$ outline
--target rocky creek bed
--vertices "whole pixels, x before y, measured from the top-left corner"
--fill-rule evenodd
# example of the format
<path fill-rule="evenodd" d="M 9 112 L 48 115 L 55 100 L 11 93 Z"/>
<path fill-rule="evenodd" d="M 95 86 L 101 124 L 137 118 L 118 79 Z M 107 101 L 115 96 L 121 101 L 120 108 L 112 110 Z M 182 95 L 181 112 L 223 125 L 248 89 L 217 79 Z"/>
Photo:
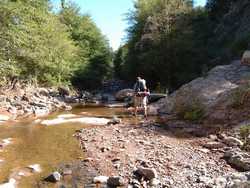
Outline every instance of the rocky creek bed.
<path fill-rule="evenodd" d="M 93 172 L 92 177 L 88 177 L 88 181 L 83 181 L 80 185 L 86 187 L 95 187 L 92 182 L 101 183 L 102 187 L 110 186 L 113 187 L 119 186 L 132 187 L 162 187 L 185 188 L 198 187 L 196 188 L 207 187 L 221 188 L 232 187 L 250 187 L 249 176 L 249 169 L 245 168 L 249 163 L 249 154 L 245 153 L 239 149 L 240 143 L 238 139 L 227 136 L 222 137 L 214 135 L 210 135 L 206 137 L 195 137 L 189 134 L 175 134 L 167 128 L 168 126 L 160 125 L 151 121 L 141 122 L 115 125 L 84 129 L 77 131 L 75 135 L 78 139 L 84 152 L 86 152 L 86 157 L 81 163 L 83 169 L 87 169 Z M 236 167 L 243 172 L 239 172 L 232 167 Z M 81 175 L 75 176 L 81 179 Z"/>

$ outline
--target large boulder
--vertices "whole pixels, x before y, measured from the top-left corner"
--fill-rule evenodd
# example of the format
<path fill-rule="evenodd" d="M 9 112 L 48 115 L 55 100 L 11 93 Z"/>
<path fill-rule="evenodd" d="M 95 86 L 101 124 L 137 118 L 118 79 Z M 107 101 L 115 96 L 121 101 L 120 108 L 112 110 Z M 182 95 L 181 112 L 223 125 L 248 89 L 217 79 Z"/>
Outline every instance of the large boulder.
<path fill-rule="evenodd" d="M 236 146 L 242 147 L 244 144 L 242 141 L 234 137 L 225 137 L 223 140 L 223 142 L 229 146 L 233 146 L 231 147 Z"/>
<path fill-rule="evenodd" d="M 250 171 L 250 154 L 246 152 L 239 150 L 241 149 L 235 148 L 225 152 L 224 157 L 230 165 L 231 165 L 237 169 L 243 171 Z"/>
<path fill-rule="evenodd" d="M 37 88 L 39 95 L 48 97 L 49 96 L 49 92 L 48 89 L 44 88 Z"/>
<path fill-rule="evenodd" d="M 167 97 L 167 95 L 166 94 L 158 93 L 151 93 L 148 98 L 149 103 L 155 102 L 163 98 Z"/>
<path fill-rule="evenodd" d="M 244 52 L 242 56 L 241 63 L 244 65 L 250 65 L 250 50 L 248 50 Z"/>
<path fill-rule="evenodd" d="M 0 123 L 2 121 L 6 121 L 10 119 L 10 116 L 2 114 L 0 114 Z"/>
<path fill-rule="evenodd" d="M 69 96 L 70 95 L 70 91 L 69 88 L 65 87 L 58 87 L 58 89 L 59 95 L 65 97 L 65 96 Z"/>
<path fill-rule="evenodd" d="M 127 98 L 131 98 L 133 96 L 134 92 L 134 90 L 132 89 L 125 89 L 118 91 L 115 95 L 115 99 L 119 101 L 123 101 Z"/>
<path fill-rule="evenodd" d="M 246 188 L 250 187 L 250 173 L 248 172 L 239 173 L 241 172 L 234 172 L 236 173 L 231 173 L 223 176 L 215 177 L 209 181 L 205 182 L 206 186 L 206 187 L 221 188 Z"/>
<path fill-rule="evenodd" d="M 107 183 L 110 187 L 114 187 L 123 186 L 125 183 L 124 179 L 122 177 L 118 176 L 112 176 L 114 177 L 109 177 L 107 181 Z"/>
<path fill-rule="evenodd" d="M 156 170 L 153 168 L 139 167 L 134 171 L 134 175 L 138 177 L 140 180 L 140 178 L 144 178 L 148 180 L 151 180 L 158 177 L 157 174 Z"/>
<path fill-rule="evenodd" d="M 207 76 L 198 78 L 194 80 L 189 83 L 184 85 L 179 89 L 169 96 L 157 102 L 156 107 L 158 104 L 159 111 L 162 113 L 177 113 L 188 108 L 195 111 L 195 107 L 196 108 L 203 111 L 204 115 L 208 118 L 214 119 L 219 121 L 227 118 L 228 114 L 225 114 L 227 107 L 231 106 L 233 101 L 232 98 L 234 92 L 249 79 L 250 73 L 250 67 L 246 66 L 240 64 L 240 61 L 235 61 L 231 63 L 233 64 L 217 66 L 208 72 Z"/>

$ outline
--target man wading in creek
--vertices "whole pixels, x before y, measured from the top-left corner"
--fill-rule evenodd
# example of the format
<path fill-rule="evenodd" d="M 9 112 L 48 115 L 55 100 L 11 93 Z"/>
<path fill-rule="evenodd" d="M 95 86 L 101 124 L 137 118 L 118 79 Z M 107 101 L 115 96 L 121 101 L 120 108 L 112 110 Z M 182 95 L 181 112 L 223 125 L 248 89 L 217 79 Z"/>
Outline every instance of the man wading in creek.
<path fill-rule="evenodd" d="M 149 91 L 146 86 L 146 81 L 140 77 L 137 77 L 137 80 L 134 86 L 134 113 L 136 117 L 137 115 L 137 111 L 142 108 L 144 113 L 144 117 L 147 118 L 147 96 L 149 95 Z"/>

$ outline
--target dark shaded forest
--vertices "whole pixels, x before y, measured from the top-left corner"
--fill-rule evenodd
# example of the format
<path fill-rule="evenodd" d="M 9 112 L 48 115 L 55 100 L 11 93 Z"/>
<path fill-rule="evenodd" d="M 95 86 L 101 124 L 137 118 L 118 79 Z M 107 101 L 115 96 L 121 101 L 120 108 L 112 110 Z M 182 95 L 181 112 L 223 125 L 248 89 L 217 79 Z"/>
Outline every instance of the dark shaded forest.
<path fill-rule="evenodd" d="M 128 31 L 127 42 L 117 50 L 114 60 L 115 77 L 131 81 L 139 74 L 146 79 L 152 88 L 156 88 L 164 91 L 167 87 L 171 92 L 186 83 L 197 77 L 206 75 L 207 71 L 213 67 L 220 64 L 228 64 L 232 58 L 239 58 L 247 47 L 250 40 L 250 34 L 247 17 L 246 7 L 249 7 L 249 1 L 238 1 L 230 0 L 226 1 L 220 0 L 208 0 L 205 7 L 194 7 L 194 2 L 190 0 L 137 0 L 134 6 L 134 10 L 128 13 L 127 19 L 129 24 Z"/>

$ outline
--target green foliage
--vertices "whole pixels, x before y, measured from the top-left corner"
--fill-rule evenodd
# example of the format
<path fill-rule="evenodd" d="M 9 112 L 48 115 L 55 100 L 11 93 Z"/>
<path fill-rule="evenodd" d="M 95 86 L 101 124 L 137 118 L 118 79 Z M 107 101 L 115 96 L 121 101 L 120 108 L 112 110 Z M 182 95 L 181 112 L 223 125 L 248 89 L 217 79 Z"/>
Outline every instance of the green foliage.
<path fill-rule="evenodd" d="M 228 13 L 228 12 L 233 1 L 234 0 L 226 0 L 228 1 L 222 0 L 207 0 L 206 8 L 208 11 L 209 15 L 211 19 L 212 20 L 216 22 L 220 22 L 221 18 L 227 13 Z"/>
<path fill-rule="evenodd" d="M 10 80 L 14 78 L 34 81 L 44 85 L 59 85 L 63 84 L 70 85 L 72 80 L 75 85 L 83 88 L 91 86 L 98 85 L 111 74 L 111 52 L 107 41 L 100 31 L 88 15 L 80 15 L 79 8 L 75 5 L 67 5 L 62 1 L 63 8 L 59 14 L 54 13 L 50 11 L 51 8 L 48 0 L 37 0 L 33 1 L 27 0 L 6 0 L 0 2 L 0 72 L 2 76 Z"/>
<path fill-rule="evenodd" d="M 125 45 L 121 47 L 116 51 L 116 52 L 114 56 L 113 62 L 114 66 L 114 76 L 117 78 L 122 79 L 126 79 L 126 68 L 124 67 L 125 65 L 127 55 L 128 51 L 128 47 Z"/>
<path fill-rule="evenodd" d="M 155 90 L 155 92 L 160 93 L 165 93 L 166 91 L 166 89 L 165 88 L 161 86 L 160 82 L 159 81 L 156 85 Z M 167 92 L 167 94 L 168 94 L 168 93 Z"/>
<path fill-rule="evenodd" d="M 112 71 L 111 68 L 111 64 L 112 60 L 111 51 L 108 45 L 106 38 L 104 37 L 88 15 L 81 15 L 77 6 L 73 4 L 71 4 L 63 7 L 66 7 L 61 11 L 60 16 L 61 22 L 68 26 L 68 30 L 71 34 L 71 38 L 76 44 L 79 49 L 78 54 L 77 69 L 74 73 L 74 75 L 72 78 L 72 82 L 76 87 L 80 88 L 91 89 L 95 89 L 100 86 L 102 82 L 106 79 L 111 76 Z"/>
<path fill-rule="evenodd" d="M 247 84 L 246 84 L 234 90 L 231 96 L 232 101 L 231 102 L 231 106 L 234 108 L 241 108 L 245 103 L 250 96 L 250 87 L 249 83 Z"/>
<path fill-rule="evenodd" d="M 248 46 L 250 41 L 250 34 L 249 34 L 245 36 L 242 36 L 236 40 L 233 41 L 230 46 L 231 50 L 231 53 L 235 55 L 236 56 L 241 57 L 243 51 L 244 52 L 247 48 L 248 50 Z"/>
<path fill-rule="evenodd" d="M 245 141 L 247 138 L 250 134 L 250 125 L 244 125 L 246 126 L 242 126 L 240 129 L 240 135 Z"/>
<path fill-rule="evenodd" d="M 208 0 L 205 8 L 191 6 L 193 1 L 181 0 L 136 0 L 134 6 L 134 11 L 128 12 L 128 39 L 126 45 L 128 49 L 127 55 L 117 62 L 123 62 L 121 74 L 126 80 L 131 81 L 138 75 L 142 75 L 150 86 L 154 88 L 158 82 L 164 87 L 172 91 L 176 89 L 182 85 L 199 76 L 206 75 L 206 72 L 214 66 L 220 64 L 230 63 L 231 57 L 240 57 L 250 41 L 248 29 L 242 30 L 243 23 L 248 24 L 246 15 L 238 15 L 237 10 L 239 10 L 232 7 L 244 8 L 243 4 L 237 3 L 238 1 Z M 231 14 L 234 10 L 234 15 L 238 18 L 232 18 Z M 115 70 L 120 76 L 120 70 Z M 120 52 L 116 54 L 120 57 Z"/>
<path fill-rule="evenodd" d="M 181 119 L 191 121 L 199 121 L 203 118 L 205 113 L 204 110 L 204 109 L 200 103 L 196 102 L 194 103 L 193 103 L 182 105 L 177 106 L 176 110 L 177 114 L 177 116 Z"/>
<path fill-rule="evenodd" d="M 0 46 L 1 72 L 4 72 L 5 76 L 10 77 L 16 76 L 20 79 L 30 79 L 32 78 L 38 81 L 39 83 L 49 85 L 57 83 L 65 83 L 72 75 L 74 66 L 72 61 L 77 50 L 72 41 L 71 41 L 64 25 L 60 23 L 56 16 L 49 12 L 48 3 L 47 1 L 35 1 L 31 3 L 28 1 L 6 1 L 0 5 Z"/>
<path fill-rule="evenodd" d="M 243 140 L 244 140 L 244 144 L 242 148 L 243 149 L 249 152 L 250 150 L 250 142 L 249 138 L 250 132 L 250 125 L 245 125 L 241 127 L 240 128 L 240 135 Z"/>
<path fill-rule="evenodd" d="M 128 80 L 133 80 L 138 74 L 143 76 L 151 86 L 155 87 L 158 82 L 164 87 L 172 90 L 200 75 L 204 69 L 204 65 L 208 66 L 207 42 L 208 35 L 212 35 L 211 29 L 208 23 L 208 17 L 204 9 L 193 9 L 192 1 L 178 0 L 138 0 L 135 4 L 135 11 L 131 12 L 128 17 L 130 25 L 128 29 L 128 54 L 125 58 L 124 69 L 123 73 Z M 206 33 L 202 32 L 206 30 Z"/>

